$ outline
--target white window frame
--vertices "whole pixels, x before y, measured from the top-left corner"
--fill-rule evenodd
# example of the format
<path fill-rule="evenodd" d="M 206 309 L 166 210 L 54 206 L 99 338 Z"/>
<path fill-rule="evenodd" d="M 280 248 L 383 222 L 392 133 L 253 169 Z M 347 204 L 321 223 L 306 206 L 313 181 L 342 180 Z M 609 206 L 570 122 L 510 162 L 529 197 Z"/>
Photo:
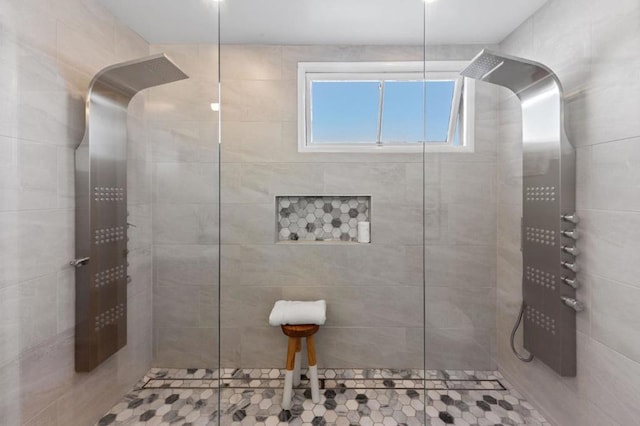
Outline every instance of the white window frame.
<path fill-rule="evenodd" d="M 404 62 L 298 62 L 298 152 L 331 153 L 354 152 L 389 153 L 443 152 L 470 153 L 474 152 L 475 116 L 475 80 L 462 77 L 458 73 L 468 65 L 468 61 L 430 61 L 426 62 L 416 61 Z M 460 104 L 454 101 L 459 97 L 454 93 L 451 117 L 456 117 L 460 112 L 462 119 L 459 145 L 452 145 L 455 132 L 455 124 L 450 128 L 448 142 L 426 142 L 387 144 L 378 145 L 374 143 L 311 143 L 311 126 L 309 122 L 311 115 L 311 104 L 310 100 L 311 84 L 314 80 L 338 81 L 351 80 L 367 81 L 384 79 L 411 80 L 422 81 L 426 75 L 426 80 L 459 80 L 455 90 L 459 91 L 464 86 L 461 96 L 462 111 L 458 111 Z"/>

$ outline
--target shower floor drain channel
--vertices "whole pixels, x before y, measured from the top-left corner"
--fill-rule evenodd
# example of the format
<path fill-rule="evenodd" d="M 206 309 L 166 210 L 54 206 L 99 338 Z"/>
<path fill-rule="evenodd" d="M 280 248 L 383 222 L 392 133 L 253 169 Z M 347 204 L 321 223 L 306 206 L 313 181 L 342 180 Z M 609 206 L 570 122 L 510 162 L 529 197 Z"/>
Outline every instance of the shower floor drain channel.
<path fill-rule="evenodd" d="M 322 389 L 389 389 L 406 390 L 410 389 L 443 390 L 506 390 L 499 378 L 489 374 L 462 374 L 455 372 L 440 371 L 436 372 L 428 371 L 426 381 L 421 378 L 386 377 L 362 378 L 327 378 L 320 374 L 320 384 Z M 231 377 L 223 372 L 221 380 L 217 378 L 215 373 L 208 374 L 209 378 L 199 378 L 182 372 L 174 375 L 180 377 L 169 377 L 166 371 L 156 375 L 151 371 L 140 388 L 147 389 L 218 389 L 218 387 L 232 389 L 257 389 L 280 388 L 284 387 L 284 373 L 279 369 L 272 370 L 261 370 L 259 376 L 252 370 L 235 370 Z M 304 389 L 308 379 L 303 374 L 300 389 Z M 253 371 L 257 377 L 253 377 L 245 371 Z M 347 376 L 361 376 L 348 371 Z M 447 379 L 439 377 L 451 377 Z"/>

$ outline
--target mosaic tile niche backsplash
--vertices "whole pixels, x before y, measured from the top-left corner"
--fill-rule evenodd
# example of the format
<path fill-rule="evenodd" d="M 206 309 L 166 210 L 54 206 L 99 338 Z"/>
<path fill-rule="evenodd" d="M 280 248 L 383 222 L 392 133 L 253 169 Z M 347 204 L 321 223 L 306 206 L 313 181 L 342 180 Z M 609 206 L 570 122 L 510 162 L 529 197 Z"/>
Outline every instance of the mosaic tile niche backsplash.
<path fill-rule="evenodd" d="M 359 222 L 370 221 L 370 209 L 371 197 L 367 196 L 277 196 L 276 200 L 277 208 L 277 228 L 279 241 L 332 241 L 353 242 L 357 241 L 357 226 Z"/>

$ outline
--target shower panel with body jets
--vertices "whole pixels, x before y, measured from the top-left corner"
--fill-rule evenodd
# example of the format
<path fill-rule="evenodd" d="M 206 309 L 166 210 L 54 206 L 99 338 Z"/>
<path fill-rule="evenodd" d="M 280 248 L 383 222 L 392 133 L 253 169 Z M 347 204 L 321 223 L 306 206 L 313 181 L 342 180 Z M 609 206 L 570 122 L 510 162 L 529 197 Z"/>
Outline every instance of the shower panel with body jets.
<path fill-rule="evenodd" d="M 92 370 L 126 344 L 127 336 L 127 269 L 128 265 L 127 232 L 127 107 L 134 95 L 144 89 L 189 78 L 164 54 L 160 54 L 107 67 L 98 73 L 91 82 L 87 98 L 86 113 L 86 130 L 83 140 L 76 150 L 75 164 L 76 220 L 76 259 L 70 262 L 76 269 L 76 309 L 75 366 L 77 371 L 83 372 Z"/>
<path fill-rule="evenodd" d="M 578 267 L 576 263 L 578 252 L 576 247 L 578 218 L 575 213 L 575 151 L 565 135 L 563 112 L 563 92 L 559 79 L 550 69 L 538 63 L 485 50 L 484 49 L 461 74 L 465 76 L 505 87 L 514 92 L 521 102 L 523 134 L 523 213 L 521 229 L 521 244 L 523 263 L 522 287 L 523 301 L 519 317 L 511 337 L 513 351 L 523 361 L 531 361 L 535 356 L 563 376 L 576 376 L 576 312 L 584 309 L 576 297 Z M 524 316 L 524 346 L 531 353 L 527 357 L 517 354 L 513 343 L 516 329 Z"/>

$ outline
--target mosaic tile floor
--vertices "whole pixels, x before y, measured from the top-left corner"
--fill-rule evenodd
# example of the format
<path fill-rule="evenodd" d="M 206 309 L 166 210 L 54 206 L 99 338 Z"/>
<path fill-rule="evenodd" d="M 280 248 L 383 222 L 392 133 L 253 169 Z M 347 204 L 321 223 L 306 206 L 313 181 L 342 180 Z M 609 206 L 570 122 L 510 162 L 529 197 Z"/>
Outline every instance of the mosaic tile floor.
<path fill-rule="evenodd" d="M 319 370 L 321 397 L 320 404 L 313 404 L 304 374 L 301 386 L 295 390 L 291 410 L 282 410 L 281 403 L 284 372 L 277 369 L 223 369 L 219 372 L 205 369 L 152 369 L 124 399 L 99 420 L 98 425 L 275 425 L 368 425 L 375 426 L 408 425 L 484 425 L 549 425 L 541 415 L 496 372 L 462 371 L 435 371 L 372 369 L 331 369 Z"/>

